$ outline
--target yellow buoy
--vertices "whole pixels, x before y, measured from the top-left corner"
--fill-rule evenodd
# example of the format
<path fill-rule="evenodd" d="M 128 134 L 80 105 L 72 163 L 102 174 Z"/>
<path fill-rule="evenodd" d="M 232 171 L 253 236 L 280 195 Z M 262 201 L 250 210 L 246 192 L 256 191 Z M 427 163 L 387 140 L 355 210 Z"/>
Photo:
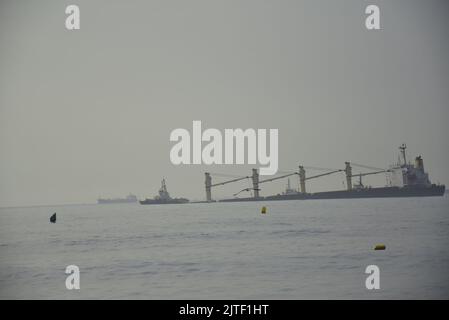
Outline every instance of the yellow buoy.
<path fill-rule="evenodd" d="M 266 208 L 264 205 L 261 210 L 262 215 L 263 214 L 266 214 Z"/>
<path fill-rule="evenodd" d="M 376 246 L 375 244 L 374 250 L 385 250 L 386 248 L 387 247 L 383 244 L 377 244 Z"/>

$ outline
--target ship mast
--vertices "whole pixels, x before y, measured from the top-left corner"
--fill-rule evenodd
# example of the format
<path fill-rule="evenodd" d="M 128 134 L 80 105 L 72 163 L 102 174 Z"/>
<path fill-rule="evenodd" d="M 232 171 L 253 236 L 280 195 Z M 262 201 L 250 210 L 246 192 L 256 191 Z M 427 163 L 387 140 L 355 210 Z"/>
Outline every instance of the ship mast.
<path fill-rule="evenodd" d="M 170 199 L 170 196 L 167 190 L 166 184 L 165 181 L 165 177 L 161 182 L 161 188 L 159 190 L 159 198 L 165 200 Z"/>

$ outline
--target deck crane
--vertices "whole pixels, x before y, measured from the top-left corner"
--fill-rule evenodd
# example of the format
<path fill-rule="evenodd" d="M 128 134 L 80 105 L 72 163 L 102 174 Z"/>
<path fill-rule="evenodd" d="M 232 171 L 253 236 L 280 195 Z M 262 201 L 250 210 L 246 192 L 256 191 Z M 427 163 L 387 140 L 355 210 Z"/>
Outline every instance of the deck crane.
<path fill-rule="evenodd" d="M 306 192 L 305 187 L 305 181 L 317 178 L 344 171 L 343 169 L 336 169 L 329 172 L 324 173 L 308 177 L 305 176 L 305 171 L 303 166 L 299 166 L 299 170 L 298 172 L 294 172 L 280 176 L 263 180 L 258 183 L 259 184 L 270 182 L 281 179 L 289 177 L 294 175 L 298 175 L 300 179 L 301 192 L 304 193 Z M 251 188 L 247 188 L 240 191 L 238 194 L 241 192 L 251 190 Z"/>
<path fill-rule="evenodd" d="M 308 180 L 324 176 L 329 175 L 335 173 L 344 171 L 343 169 L 340 169 L 336 170 L 329 172 L 321 174 L 320 174 L 313 176 L 305 178 L 305 180 Z"/>
<path fill-rule="evenodd" d="M 254 191 L 254 198 L 259 198 L 259 190 L 260 192 L 259 184 L 260 184 L 273 181 L 280 179 L 281 179 L 295 175 L 299 174 L 296 172 L 291 173 L 276 177 L 260 181 L 258 180 L 258 176 L 257 169 L 253 169 L 253 177 L 252 175 L 253 181 L 253 188 L 245 188 L 234 194 L 234 196 L 236 196 L 241 193 L 245 191 L 255 190 Z"/>
<path fill-rule="evenodd" d="M 305 187 L 305 181 L 325 176 L 339 172 L 343 172 L 343 169 L 334 169 L 336 170 L 328 169 L 325 170 L 332 170 L 332 171 L 308 177 L 305 176 L 305 171 L 304 166 L 299 166 L 299 172 L 293 172 L 276 177 L 258 181 L 257 169 L 253 169 L 253 188 L 245 188 L 234 194 L 234 197 L 243 192 L 246 191 L 254 190 L 255 192 L 254 198 L 259 198 L 259 192 L 260 190 L 259 185 L 265 183 L 270 182 L 289 177 L 294 175 L 298 175 L 300 179 L 301 192 L 304 193 L 306 192 Z"/>
<path fill-rule="evenodd" d="M 352 189 L 352 177 L 359 177 L 360 181 L 359 186 L 363 186 L 361 182 L 361 177 L 371 175 L 388 172 L 389 170 L 382 169 L 354 164 L 356 166 L 373 169 L 379 169 L 378 171 L 355 174 L 352 174 L 352 170 L 351 163 L 345 161 L 345 169 L 328 169 L 311 167 L 299 166 L 299 172 L 292 172 L 279 176 L 259 181 L 259 174 L 257 169 L 252 168 L 252 175 L 250 176 L 237 177 L 229 180 L 213 184 L 210 172 L 205 172 L 206 202 L 212 202 L 211 189 L 217 186 L 221 186 L 247 179 L 251 179 L 252 181 L 253 187 L 245 188 L 234 194 L 236 196 L 241 193 L 244 192 L 254 191 L 254 198 L 259 198 L 259 191 L 261 190 L 258 185 L 265 183 L 274 181 L 295 175 L 299 175 L 301 193 L 306 193 L 306 181 L 340 172 L 345 172 L 348 191 Z M 331 171 L 307 177 L 305 173 L 305 168 L 324 170 L 331 170 Z"/>
<path fill-rule="evenodd" d="M 250 190 L 254 190 L 254 188 L 245 188 L 243 189 L 238 192 L 232 195 L 235 197 L 241 193 L 246 191 L 247 192 L 252 191 Z M 257 190 L 260 191 L 260 190 L 261 189 Z"/>
<path fill-rule="evenodd" d="M 351 163 L 352 166 L 360 167 L 366 169 L 380 171 L 386 171 L 386 169 L 370 166 L 356 163 L 352 162 Z"/>
<path fill-rule="evenodd" d="M 365 176 L 378 174 L 383 173 L 390 172 L 390 170 L 381 170 L 379 171 L 371 172 L 355 174 L 350 177 L 359 177 L 359 183 L 357 187 L 359 188 L 363 188 L 364 187 L 362 183 L 362 177 Z"/>
<path fill-rule="evenodd" d="M 300 185 L 301 193 L 306 193 L 306 188 L 305 181 L 321 177 L 336 173 L 344 171 L 343 169 L 336 169 L 329 172 L 324 173 L 308 177 L 306 177 L 305 172 L 304 166 L 299 166 L 299 173 Z"/>
<path fill-rule="evenodd" d="M 390 172 L 390 170 L 373 167 L 359 164 L 347 162 L 345 162 L 345 170 L 344 170 L 346 175 L 347 187 L 348 190 L 352 190 L 352 178 L 355 177 L 359 177 L 359 183 L 358 188 L 363 187 L 362 181 L 361 177 L 364 176 L 377 174 L 382 173 Z M 357 167 L 360 167 L 373 170 L 377 170 L 378 171 L 355 174 L 352 174 L 352 169 L 351 164 Z"/>
<path fill-rule="evenodd" d="M 287 174 L 280 176 L 268 179 L 263 180 L 258 183 L 260 184 L 273 181 L 284 178 L 289 177 L 295 175 L 299 174 L 297 173 L 299 172 L 292 172 L 294 173 Z"/>
<path fill-rule="evenodd" d="M 207 203 L 208 202 L 212 202 L 211 189 L 213 187 L 225 185 L 229 183 L 237 182 L 245 179 L 249 179 L 250 177 L 251 176 L 246 176 L 233 179 L 218 183 L 212 184 L 212 180 L 211 176 L 209 172 L 206 172 L 205 175 L 206 198 Z"/>

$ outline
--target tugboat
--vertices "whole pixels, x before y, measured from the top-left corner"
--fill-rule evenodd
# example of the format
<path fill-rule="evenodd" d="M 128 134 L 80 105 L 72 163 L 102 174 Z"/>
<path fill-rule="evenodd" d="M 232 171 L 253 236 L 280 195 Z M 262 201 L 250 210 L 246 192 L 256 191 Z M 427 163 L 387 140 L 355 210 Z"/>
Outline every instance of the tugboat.
<path fill-rule="evenodd" d="M 188 199 L 184 198 L 171 198 L 167 190 L 165 180 L 164 178 L 161 182 L 161 187 L 159 190 L 159 195 L 156 196 L 152 199 L 146 199 L 138 202 L 143 205 L 158 204 L 179 204 L 188 203 L 189 201 Z"/>

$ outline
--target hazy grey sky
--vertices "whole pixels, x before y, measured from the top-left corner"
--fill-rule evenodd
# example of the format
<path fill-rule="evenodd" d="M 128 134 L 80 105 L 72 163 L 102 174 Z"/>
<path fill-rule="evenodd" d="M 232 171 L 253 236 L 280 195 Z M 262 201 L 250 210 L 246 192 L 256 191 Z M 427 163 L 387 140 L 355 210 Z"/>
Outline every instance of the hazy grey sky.
<path fill-rule="evenodd" d="M 407 143 L 410 158 L 422 153 L 425 166 L 434 182 L 449 184 L 449 128 L 449 50 L 448 5 L 443 1 L 363 1 L 225 0 L 93 1 L 2 1 L 0 5 L 0 206 L 94 202 L 98 196 L 120 196 L 132 192 L 141 197 L 156 195 L 161 178 L 165 177 L 172 195 L 200 199 L 204 198 L 204 171 L 248 175 L 252 166 L 173 166 L 169 160 L 170 132 L 177 127 L 191 129 L 192 120 L 201 120 L 205 128 L 279 128 L 279 166 L 281 170 L 294 170 L 298 164 L 335 168 L 343 167 L 345 160 L 384 168 L 397 159 L 398 145 Z M 380 5 L 382 31 L 365 30 L 365 7 L 369 4 Z M 78 4 L 81 11 L 81 31 L 65 30 L 65 7 L 70 4 Z M 342 188 L 343 175 L 312 181 L 308 186 L 310 191 Z M 230 196 L 249 184 L 244 182 L 213 190 L 214 197 Z M 262 195 L 282 192 L 286 181 L 263 185 Z M 366 178 L 367 183 L 386 184 L 383 177 Z"/>

